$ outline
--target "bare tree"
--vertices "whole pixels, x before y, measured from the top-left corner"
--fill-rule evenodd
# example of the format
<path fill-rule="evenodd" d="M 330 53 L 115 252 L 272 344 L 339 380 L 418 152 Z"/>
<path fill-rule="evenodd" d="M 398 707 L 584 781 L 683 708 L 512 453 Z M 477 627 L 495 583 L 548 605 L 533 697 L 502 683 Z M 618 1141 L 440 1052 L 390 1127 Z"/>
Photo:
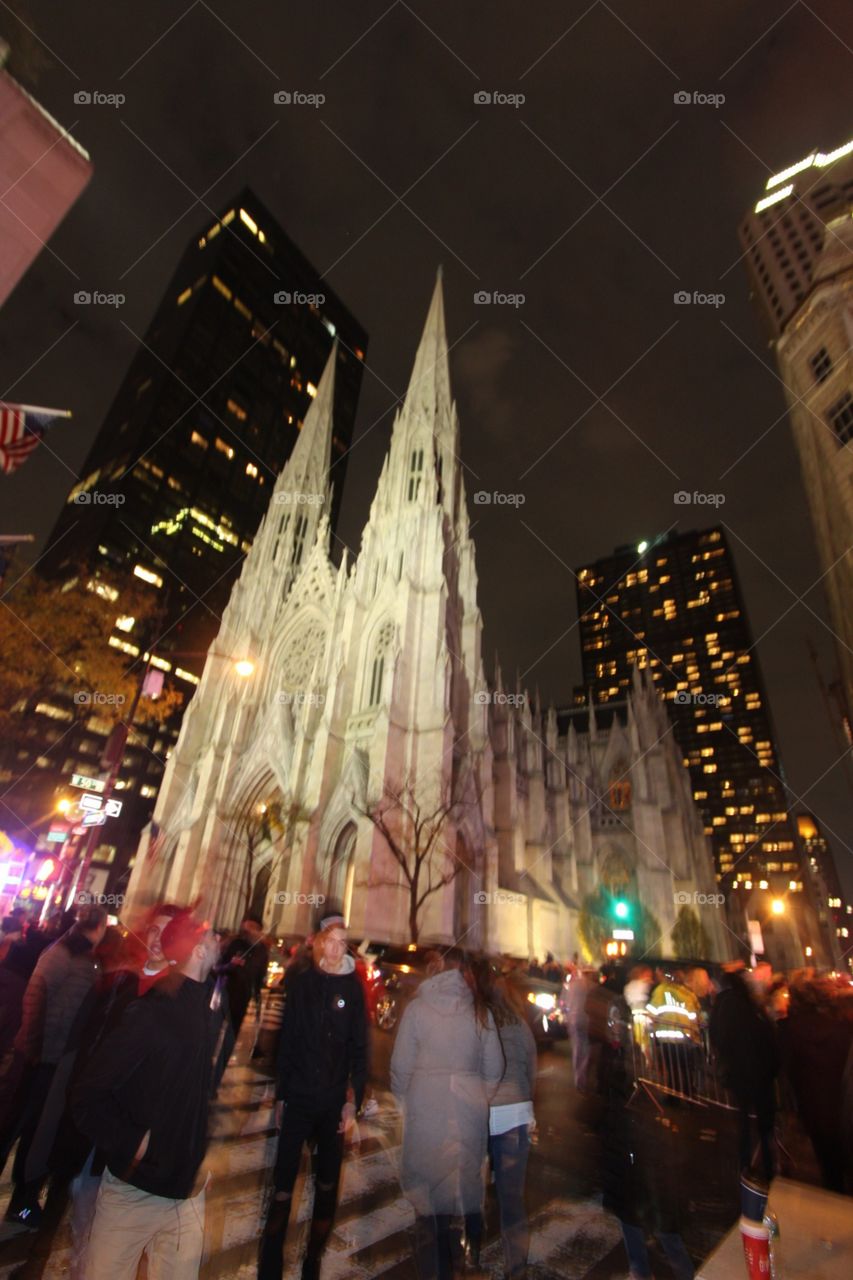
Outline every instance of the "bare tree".
<path fill-rule="evenodd" d="M 296 824 L 309 816 L 299 803 L 287 804 L 277 801 L 256 803 L 248 814 L 235 818 L 233 826 L 226 824 L 232 835 L 239 843 L 242 862 L 239 873 L 244 917 L 252 908 L 256 880 L 261 853 L 272 845 L 274 854 L 268 862 L 265 858 L 262 865 L 269 868 L 269 885 L 275 872 L 281 867 L 285 854 L 291 845 Z M 225 879 L 232 879 L 227 873 Z"/>
<path fill-rule="evenodd" d="M 463 805 L 452 792 L 428 809 L 420 802 L 414 782 L 408 777 L 398 790 L 385 786 L 380 800 L 361 809 L 353 798 L 355 811 L 368 818 L 382 835 L 403 876 L 403 887 L 408 895 L 408 918 L 410 942 L 418 943 L 421 912 L 428 899 L 451 883 L 459 873 L 462 865 L 445 843 L 444 832 L 448 822 Z M 401 887 L 399 878 L 369 879 L 367 887 Z"/>

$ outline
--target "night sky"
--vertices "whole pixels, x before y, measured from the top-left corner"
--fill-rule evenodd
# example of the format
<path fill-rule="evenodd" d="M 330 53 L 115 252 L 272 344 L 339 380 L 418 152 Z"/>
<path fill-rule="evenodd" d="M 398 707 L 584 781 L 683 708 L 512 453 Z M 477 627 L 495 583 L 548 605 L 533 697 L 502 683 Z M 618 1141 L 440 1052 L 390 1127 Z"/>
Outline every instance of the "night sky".
<path fill-rule="evenodd" d="M 497 649 L 504 673 L 564 705 L 581 675 L 573 568 L 677 524 L 683 530 L 724 521 L 735 553 L 790 786 L 827 828 L 843 876 L 853 891 L 852 796 L 807 654 L 810 639 L 829 675 L 833 658 L 812 535 L 775 364 L 749 296 L 735 228 L 769 176 L 816 148 L 829 150 L 853 138 L 853 11 L 848 0 L 629 2 L 333 2 L 129 0 L 0 1 L 0 33 L 14 48 L 8 68 L 88 150 L 96 167 L 92 183 L 0 313 L 0 397 L 74 410 L 16 477 L 0 477 L 0 532 L 34 532 L 41 548 L 184 247 L 243 183 L 250 184 L 371 335 L 339 534 L 356 549 L 439 264 L 444 264 L 452 378 L 459 405 L 468 489 L 524 494 L 524 506 L 472 506 L 488 670 Z M 125 293 L 121 309 L 74 306 L 75 289 Z M 723 493 L 721 508 L 675 506 L 673 492 Z M 127 96 L 123 106 L 77 106 L 73 94 L 80 89 Z M 720 307 L 673 304 L 681 289 L 726 295 Z M 323 106 L 274 104 L 280 90 L 326 95 Z M 524 295 L 523 305 L 475 305 L 478 290 Z M 725 97 L 719 105 L 673 102 L 681 90 Z M 474 102 L 477 92 L 525 96 L 523 104 Z"/>

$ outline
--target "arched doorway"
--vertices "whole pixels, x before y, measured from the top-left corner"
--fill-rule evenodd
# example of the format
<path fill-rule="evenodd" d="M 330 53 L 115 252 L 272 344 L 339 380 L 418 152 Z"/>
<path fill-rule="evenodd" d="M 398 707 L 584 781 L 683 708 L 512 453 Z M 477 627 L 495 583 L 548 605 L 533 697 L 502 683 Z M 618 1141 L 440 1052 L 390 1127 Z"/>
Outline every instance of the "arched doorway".
<path fill-rule="evenodd" d="M 339 906 L 346 921 L 350 919 L 355 873 L 355 850 L 357 831 L 355 823 L 349 822 L 344 827 L 335 841 L 327 879 L 326 892 L 327 902 Z"/>

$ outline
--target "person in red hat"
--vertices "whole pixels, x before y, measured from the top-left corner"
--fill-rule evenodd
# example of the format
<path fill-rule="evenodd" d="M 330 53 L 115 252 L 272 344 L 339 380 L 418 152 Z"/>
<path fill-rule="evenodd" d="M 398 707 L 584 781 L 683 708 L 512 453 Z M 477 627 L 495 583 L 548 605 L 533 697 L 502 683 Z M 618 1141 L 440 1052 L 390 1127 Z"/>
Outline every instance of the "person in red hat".
<path fill-rule="evenodd" d="M 213 1049 L 207 977 L 219 954 L 219 939 L 209 925 L 185 911 L 169 921 L 159 942 L 171 968 L 143 998 L 135 1002 L 86 1068 L 74 1091 L 72 1107 L 77 1126 L 105 1156 L 106 1164 L 98 1196 L 85 1265 L 87 1280 L 135 1280 L 141 1256 L 147 1252 L 149 1272 L 162 1280 L 196 1280 L 203 1247 L 205 1173 L 202 1169 L 207 1147 L 207 1120 Z"/>

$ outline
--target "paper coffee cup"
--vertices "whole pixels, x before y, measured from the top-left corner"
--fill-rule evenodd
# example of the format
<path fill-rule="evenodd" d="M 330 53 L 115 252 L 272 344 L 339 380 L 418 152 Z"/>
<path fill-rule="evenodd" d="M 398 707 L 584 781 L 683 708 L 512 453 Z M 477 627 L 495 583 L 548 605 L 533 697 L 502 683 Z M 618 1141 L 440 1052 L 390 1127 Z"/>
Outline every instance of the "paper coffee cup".
<path fill-rule="evenodd" d="M 740 1230 L 749 1280 L 770 1280 L 771 1274 L 770 1237 L 769 1229 L 761 1223 L 742 1217 L 740 1221 Z"/>

